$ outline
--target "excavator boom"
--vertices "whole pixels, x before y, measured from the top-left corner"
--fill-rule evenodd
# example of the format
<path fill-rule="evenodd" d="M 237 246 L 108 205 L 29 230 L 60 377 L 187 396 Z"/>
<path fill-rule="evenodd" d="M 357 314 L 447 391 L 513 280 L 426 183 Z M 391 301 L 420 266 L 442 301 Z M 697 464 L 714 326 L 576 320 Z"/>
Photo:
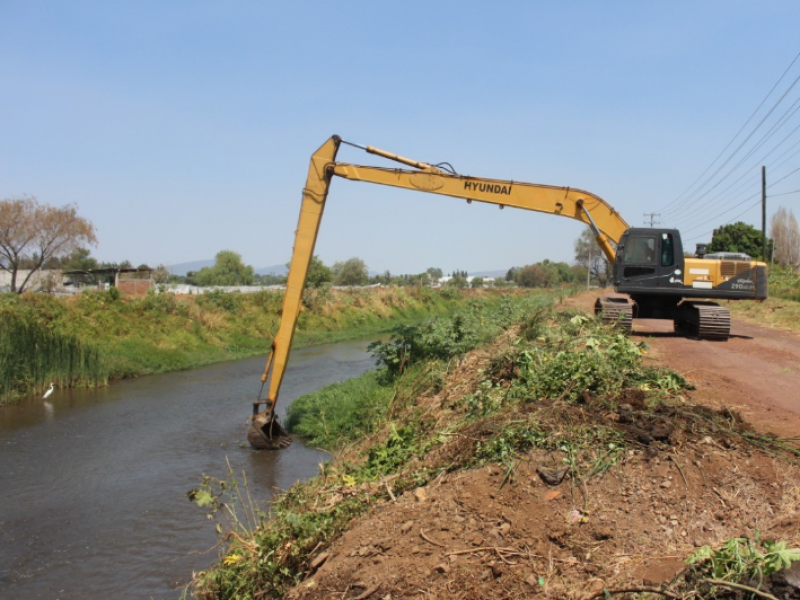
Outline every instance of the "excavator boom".
<path fill-rule="evenodd" d="M 255 448 L 280 448 L 288 444 L 289 437 L 277 421 L 274 413 L 302 303 L 302 298 L 331 181 L 335 177 L 463 199 L 470 203 L 474 201 L 562 216 L 590 225 L 600 247 L 613 266 L 614 290 L 628 296 L 599 298 L 594 310 L 603 320 L 631 330 L 634 311 L 642 318 L 673 319 L 676 329 L 698 338 L 727 339 L 730 329 L 729 310 L 706 299 L 762 299 L 766 297 L 766 265 L 761 262 L 720 258 L 685 258 L 678 230 L 631 228 L 612 206 L 595 194 L 580 189 L 460 175 L 445 167 L 407 158 L 369 146 L 358 146 L 333 135 L 312 155 L 302 202 L 279 327 L 262 378 L 262 389 L 268 383 L 267 396 L 254 402 L 247 437 Z M 342 142 L 401 164 L 407 168 L 363 166 L 335 161 Z"/>
<path fill-rule="evenodd" d="M 311 157 L 306 185 L 303 190 L 301 209 L 278 330 L 261 379 L 264 384 L 269 383 L 266 399 L 256 399 L 248 429 L 248 439 L 254 448 L 275 449 L 287 446 L 289 437 L 277 421 L 274 413 L 302 303 L 302 298 L 332 177 L 402 188 L 498 205 L 501 209 L 507 206 L 568 217 L 591 225 L 601 247 L 611 261 L 614 256 L 614 244 L 629 226 L 612 207 L 598 196 L 579 189 L 458 175 L 429 164 L 402 157 L 370 146 L 361 148 L 369 153 L 395 161 L 415 169 L 392 169 L 335 162 L 342 139 L 333 135 Z"/>

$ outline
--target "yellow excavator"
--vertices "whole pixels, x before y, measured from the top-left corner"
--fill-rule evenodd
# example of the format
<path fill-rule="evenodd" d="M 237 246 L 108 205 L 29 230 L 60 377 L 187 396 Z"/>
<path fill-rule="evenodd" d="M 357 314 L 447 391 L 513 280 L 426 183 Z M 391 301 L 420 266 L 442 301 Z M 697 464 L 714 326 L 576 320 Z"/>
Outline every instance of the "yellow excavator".
<path fill-rule="evenodd" d="M 734 253 L 706 254 L 703 245 L 699 245 L 694 257 L 685 257 L 679 232 L 675 229 L 631 228 L 612 206 L 596 195 L 579 189 L 459 175 L 446 163 L 435 165 L 413 160 L 372 147 L 346 142 L 334 135 L 312 155 L 303 198 L 279 325 L 262 377 L 262 389 L 269 379 L 267 397 L 255 400 L 248 428 L 248 441 L 256 449 L 275 449 L 287 446 L 290 439 L 275 417 L 275 407 L 286 367 L 314 249 L 332 177 L 402 188 L 474 201 L 553 214 L 581 221 L 591 227 L 599 245 L 613 266 L 612 277 L 615 292 L 625 295 L 597 299 L 594 312 L 604 320 L 630 331 L 633 318 L 673 320 L 676 332 L 702 339 L 728 340 L 730 329 L 730 310 L 715 303 L 714 299 L 764 299 L 767 295 L 767 264 Z M 411 168 L 391 168 L 355 165 L 336 161 L 337 152 L 344 143 Z"/>

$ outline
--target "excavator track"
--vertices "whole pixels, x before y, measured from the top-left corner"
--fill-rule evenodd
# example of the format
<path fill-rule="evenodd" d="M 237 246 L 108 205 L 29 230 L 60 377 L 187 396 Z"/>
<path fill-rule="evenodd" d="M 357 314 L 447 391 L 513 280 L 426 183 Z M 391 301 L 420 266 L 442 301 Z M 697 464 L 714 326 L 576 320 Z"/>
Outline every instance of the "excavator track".
<path fill-rule="evenodd" d="M 628 333 L 632 330 L 633 309 L 633 305 L 627 298 L 597 298 L 595 305 L 595 314 L 602 319 L 603 323 L 614 325 Z"/>
<path fill-rule="evenodd" d="M 712 302 L 684 302 L 678 308 L 678 316 L 675 320 L 675 331 L 699 339 L 725 340 L 729 338 L 731 321 L 729 309 Z"/>

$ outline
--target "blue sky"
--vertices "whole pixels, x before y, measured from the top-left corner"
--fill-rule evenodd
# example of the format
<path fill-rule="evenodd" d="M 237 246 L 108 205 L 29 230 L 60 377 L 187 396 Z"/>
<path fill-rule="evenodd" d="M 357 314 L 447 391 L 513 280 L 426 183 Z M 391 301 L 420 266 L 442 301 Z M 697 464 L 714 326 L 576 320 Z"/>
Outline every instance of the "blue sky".
<path fill-rule="evenodd" d="M 800 4 L 795 1 L 547 2 L 354 2 L 70 1 L 0 0 L 0 199 L 29 194 L 52 206 L 73 203 L 96 226 L 99 242 L 92 254 L 101 260 L 168 265 L 213 257 L 221 249 L 232 249 L 256 268 L 289 260 L 309 155 L 332 134 L 428 162 L 448 161 L 462 174 L 585 188 L 605 198 L 633 225 L 642 225 L 644 214 L 672 209 L 673 219 L 661 223 L 680 227 L 691 246 L 714 227 L 735 217 L 760 226 L 760 210 L 749 201 L 731 213 L 733 191 L 711 202 L 724 186 L 675 208 L 675 203 L 726 146 L 800 51 Z M 506 210 L 435 196 L 337 180 L 332 185 L 316 251 L 327 264 L 360 256 L 373 271 L 420 272 L 431 266 L 479 271 L 532 263 L 544 259 L 572 261 L 572 244 L 583 229 L 578 222 L 546 215 Z M 760 163 L 740 167 L 744 198 L 760 189 Z M 346 147 L 338 158 L 361 164 L 381 164 L 381 160 Z M 793 174 L 770 190 L 777 193 L 800 189 L 800 175 Z M 791 194 L 770 199 L 770 212 L 781 204 L 794 208 L 800 195 Z M 777 179 L 800 164 L 796 156 L 774 171 Z M 781 84 L 783 90 L 800 74 L 799 60 Z M 788 134 L 794 126 L 788 120 L 777 135 Z"/>

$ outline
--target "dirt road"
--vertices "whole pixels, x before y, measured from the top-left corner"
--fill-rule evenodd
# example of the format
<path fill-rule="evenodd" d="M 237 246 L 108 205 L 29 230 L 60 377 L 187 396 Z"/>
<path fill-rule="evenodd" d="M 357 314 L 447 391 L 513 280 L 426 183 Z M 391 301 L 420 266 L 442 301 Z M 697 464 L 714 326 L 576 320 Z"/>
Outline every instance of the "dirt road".
<path fill-rule="evenodd" d="M 736 410 L 759 431 L 772 433 L 785 438 L 800 438 L 800 335 L 737 320 L 734 315 L 731 338 L 725 342 L 689 339 L 674 334 L 671 322 L 656 320 L 634 320 L 634 339 L 645 341 L 650 346 L 649 359 L 679 372 L 698 388 L 692 394 L 694 401 L 716 407 L 726 406 Z M 577 305 L 586 310 L 591 310 L 597 293 L 582 293 L 573 300 Z"/>

